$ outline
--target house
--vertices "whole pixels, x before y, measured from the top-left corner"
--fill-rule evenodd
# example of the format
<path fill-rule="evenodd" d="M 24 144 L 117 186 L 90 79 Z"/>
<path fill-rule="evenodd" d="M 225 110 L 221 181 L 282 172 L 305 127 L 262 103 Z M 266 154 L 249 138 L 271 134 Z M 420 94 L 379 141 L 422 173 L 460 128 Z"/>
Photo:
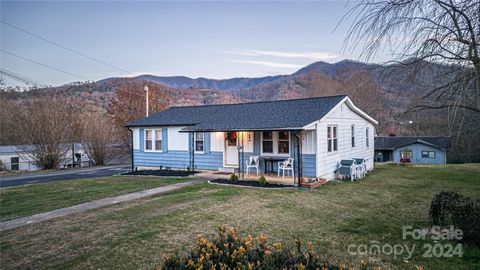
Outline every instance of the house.
<path fill-rule="evenodd" d="M 375 162 L 390 162 L 399 163 L 401 158 L 408 158 L 412 164 L 447 164 L 447 152 L 449 147 L 450 141 L 448 137 L 409 136 L 390 136 L 386 137 L 375 137 Z"/>
<path fill-rule="evenodd" d="M 4 146 L 0 146 L 0 163 L 2 167 L 0 170 L 14 170 L 33 171 L 40 170 L 40 167 L 36 166 L 34 162 L 29 155 L 29 150 L 30 146 L 22 147 L 18 147 L 14 145 L 6 145 Z M 81 144 L 77 143 L 74 145 L 73 152 L 69 151 L 66 154 L 62 163 L 59 167 L 64 167 L 64 165 L 73 163 L 73 159 L 75 156 L 75 162 L 79 162 L 80 166 L 82 166 L 90 160 L 86 154 Z"/>
<path fill-rule="evenodd" d="M 259 156 L 259 171 L 276 171 L 278 161 L 293 157 L 294 163 L 294 174 L 297 180 L 304 176 L 319 177 L 330 179 L 335 177 L 335 170 L 340 160 L 344 159 L 361 158 L 365 159 L 369 170 L 373 169 L 375 126 L 378 122 L 354 105 L 352 101 L 345 95 L 314 98 L 221 105 L 173 107 L 145 118 L 133 121 L 126 125 L 132 132 L 132 165 L 136 168 L 156 168 L 160 166 L 174 168 L 192 168 L 206 170 L 219 170 L 223 171 L 234 170 L 245 171 L 245 164 L 251 156 Z"/>

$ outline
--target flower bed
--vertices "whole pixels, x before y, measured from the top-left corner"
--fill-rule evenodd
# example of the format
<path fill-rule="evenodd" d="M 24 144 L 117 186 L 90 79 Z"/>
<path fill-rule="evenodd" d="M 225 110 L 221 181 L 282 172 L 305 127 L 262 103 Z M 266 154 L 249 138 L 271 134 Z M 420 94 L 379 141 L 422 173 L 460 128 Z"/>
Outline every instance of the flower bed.
<path fill-rule="evenodd" d="M 163 169 L 159 170 L 141 170 L 133 171 L 122 174 L 123 175 L 133 175 L 154 176 L 163 176 L 180 177 L 184 177 L 195 174 L 193 173 L 195 172 L 184 170 L 176 170 L 166 169 Z"/>
<path fill-rule="evenodd" d="M 277 184 L 273 183 L 269 183 L 261 184 L 261 183 L 257 181 L 253 181 L 243 180 L 233 181 L 226 179 L 216 179 L 208 181 L 215 184 L 225 184 L 242 186 L 251 187 L 272 188 L 292 188 L 295 186 L 291 185 Z"/>
<path fill-rule="evenodd" d="M 320 178 L 311 178 L 305 181 L 302 181 L 301 186 L 304 187 L 312 189 L 318 188 L 319 186 L 324 184 L 326 183 L 326 179 Z"/>

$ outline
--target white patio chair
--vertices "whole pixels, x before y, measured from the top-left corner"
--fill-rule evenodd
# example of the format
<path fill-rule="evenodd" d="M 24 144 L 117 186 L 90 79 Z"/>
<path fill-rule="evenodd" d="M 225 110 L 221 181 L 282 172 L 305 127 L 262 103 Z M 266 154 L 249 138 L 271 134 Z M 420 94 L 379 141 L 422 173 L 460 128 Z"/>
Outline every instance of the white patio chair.
<path fill-rule="evenodd" d="M 353 158 L 354 161 L 355 159 L 356 165 L 356 178 L 359 179 L 364 178 L 367 172 L 366 167 L 366 163 L 365 159 L 359 158 Z"/>
<path fill-rule="evenodd" d="M 247 173 L 249 173 L 250 168 L 255 168 L 257 175 L 259 175 L 259 157 L 257 156 L 250 156 L 248 161 L 246 161 L 246 165 Z"/>
<path fill-rule="evenodd" d="M 293 161 L 295 161 L 291 158 L 288 158 L 288 159 L 284 161 L 278 162 L 278 178 L 280 175 L 280 170 L 282 170 L 282 177 L 283 179 L 285 175 L 285 171 L 291 171 L 291 176 L 294 177 L 294 170 Z"/>

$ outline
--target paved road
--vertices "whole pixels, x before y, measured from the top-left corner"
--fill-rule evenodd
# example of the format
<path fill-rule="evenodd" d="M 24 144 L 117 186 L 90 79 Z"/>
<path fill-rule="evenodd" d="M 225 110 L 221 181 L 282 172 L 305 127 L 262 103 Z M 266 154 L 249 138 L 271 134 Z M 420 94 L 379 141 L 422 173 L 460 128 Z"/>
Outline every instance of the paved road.
<path fill-rule="evenodd" d="M 90 178 L 99 177 L 110 176 L 124 172 L 130 170 L 130 165 L 117 165 L 113 166 L 104 166 L 98 167 L 80 168 L 60 170 L 52 172 L 45 173 L 39 172 L 40 173 L 35 173 L 5 177 L 0 177 L 0 188 L 31 184 L 51 182 L 65 180 L 70 180 L 84 178 Z"/>

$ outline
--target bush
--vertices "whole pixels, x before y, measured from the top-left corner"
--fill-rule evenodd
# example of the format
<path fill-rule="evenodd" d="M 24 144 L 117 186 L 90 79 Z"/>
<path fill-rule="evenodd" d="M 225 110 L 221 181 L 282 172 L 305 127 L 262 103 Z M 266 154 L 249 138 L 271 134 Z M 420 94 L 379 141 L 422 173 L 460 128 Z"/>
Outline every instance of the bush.
<path fill-rule="evenodd" d="M 258 181 L 260 185 L 265 186 L 267 182 L 265 177 L 263 173 L 262 173 L 259 178 Z"/>
<path fill-rule="evenodd" d="M 448 226 L 452 225 L 457 228 L 463 230 L 463 235 L 462 242 L 473 245 L 480 246 L 480 200 L 475 200 L 468 197 L 465 197 L 454 192 L 449 192 L 443 191 L 436 194 L 431 203 L 429 214 L 432 225 L 443 226 Z"/>
<path fill-rule="evenodd" d="M 237 182 L 239 179 L 238 175 L 237 175 L 234 173 L 233 172 L 230 176 L 230 181 L 235 182 Z"/>
<path fill-rule="evenodd" d="M 6 171 L 7 170 L 7 166 L 3 164 L 2 160 L 0 160 L 0 171 Z"/>
<path fill-rule="evenodd" d="M 344 264 L 336 265 L 331 264 L 321 259 L 318 253 L 314 252 L 312 244 L 308 243 L 306 248 L 302 247 L 301 241 L 296 241 L 296 248 L 291 250 L 279 242 L 268 245 L 266 236 L 262 235 L 255 237 L 251 235 L 244 237 L 239 236 L 237 228 L 229 227 L 224 225 L 219 228 L 218 233 L 214 239 L 210 240 L 200 235 L 196 238 L 196 246 L 187 256 L 173 255 L 168 255 L 164 256 L 164 265 L 162 269 L 323 269 L 327 270 L 348 269 L 352 267 L 356 269 L 381 269 L 379 268 L 373 268 L 362 262 L 362 265 L 355 267 Z"/>

